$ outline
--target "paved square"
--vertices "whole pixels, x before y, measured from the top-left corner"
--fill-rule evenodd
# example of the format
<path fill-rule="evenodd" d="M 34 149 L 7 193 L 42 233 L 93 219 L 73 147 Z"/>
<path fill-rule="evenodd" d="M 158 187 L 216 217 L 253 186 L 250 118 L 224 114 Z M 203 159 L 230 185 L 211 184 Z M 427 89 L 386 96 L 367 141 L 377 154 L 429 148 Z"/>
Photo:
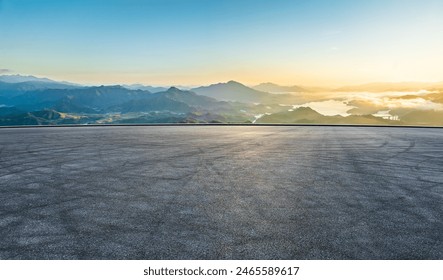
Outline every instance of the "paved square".
<path fill-rule="evenodd" d="M 443 259 L 443 129 L 298 126 L 289 127 L 217 126 L 154 126 L 150 127 L 72 127 L 0 129 L 0 259 Z"/>

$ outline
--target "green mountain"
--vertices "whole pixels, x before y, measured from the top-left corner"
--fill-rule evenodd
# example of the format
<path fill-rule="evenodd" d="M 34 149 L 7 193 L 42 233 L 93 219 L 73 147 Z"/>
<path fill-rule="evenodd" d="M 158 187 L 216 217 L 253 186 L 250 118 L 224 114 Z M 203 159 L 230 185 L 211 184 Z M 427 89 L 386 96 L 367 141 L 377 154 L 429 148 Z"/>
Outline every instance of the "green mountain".
<path fill-rule="evenodd" d="M 171 99 L 165 96 L 161 95 L 157 95 L 150 98 L 135 100 L 131 100 L 127 102 L 114 106 L 108 108 L 107 111 L 125 113 L 143 112 L 162 111 L 168 111 L 178 113 L 185 113 L 192 112 L 194 109 L 185 103 Z"/>
<path fill-rule="evenodd" d="M 20 110 L 15 107 L 4 106 L 0 106 L 0 116 L 1 116 L 15 115 L 20 114 L 24 112 Z"/>
<path fill-rule="evenodd" d="M 256 123 L 289 123 L 320 124 L 368 124 L 381 125 L 398 124 L 398 123 L 369 115 L 352 115 L 345 117 L 337 115 L 338 116 L 325 116 L 308 107 L 301 107 L 291 111 L 287 111 L 263 116 L 256 121 Z"/>
<path fill-rule="evenodd" d="M 132 90 L 119 86 L 100 86 L 98 87 L 90 87 L 70 89 L 46 89 L 21 92 L 13 95 L 0 91 L 0 116 L 8 116 L 1 120 L 0 125 L 77 123 L 90 122 L 90 118 L 101 123 L 109 123 L 116 122 L 120 123 L 165 122 L 223 122 L 228 121 L 243 122 L 253 119 L 254 112 L 246 113 L 247 105 L 220 101 L 206 96 L 202 96 L 190 91 L 185 91 L 172 87 L 165 91 L 156 93 L 140 90 Z M 59 120 L 49 113 L 40 117 L 41 112 L 59 112 L 64 117 Z M 65 116 L 76 116 L 73 120 Z M 21 112 L 30 112 L 25 115 Z"/>
<path fill-rule="evenodd" d="M 256 123 L 314 123 L 318 122 L 322 120 L 324 116 L 320 114 L 314 110 L 308 107 L 301 107 L 291 111 L 285 111 L 268 115 L 265 115 L 257 120 Z"/>
<path fill-rule="evenodd" d="M 391 114 L 398 115 L 403 122 L 410 125 L 422 125 L 443 126 L 443 111 L 431 110 L 425 110 L 403 109 L 399 109 L 395 110 L 391 110 Z"/>
<path fill-rule="evenodd" d="M 0 116 L 0 126 L 30 125 L 51 125 L 74 124 L 91 124 L 96 122 L 100 117 L 84 116 L 75 116 L 62 113 L 52 110 L 43 110 L 41 111 L 31 112 L 14 115 Z"/>
<path fill-rule="evenodd" d="M 150 92 L 138 90 L 135 91 L 129 90 L 120 86 L 102 86 L 98 87 L 93 87 L 69 89 L 48 89 L 22 92 L 21 94 L 9 96 L 3 92 L 0 92 L 0 97 L 3 97 L 3 105 L 12 106 L 28 111 L 36 111 L 46 109 L 57 108 L 61 104 L 66 107 L 79 108 L 83 108 L 82 111 L 89 110 L 94 110 L 96 113 L 102 111 L 111 106 L 117 105 L 135 99 L 141 99 L 151 94 Z M 78 112 L 77 108 L 74 112 Z"/>

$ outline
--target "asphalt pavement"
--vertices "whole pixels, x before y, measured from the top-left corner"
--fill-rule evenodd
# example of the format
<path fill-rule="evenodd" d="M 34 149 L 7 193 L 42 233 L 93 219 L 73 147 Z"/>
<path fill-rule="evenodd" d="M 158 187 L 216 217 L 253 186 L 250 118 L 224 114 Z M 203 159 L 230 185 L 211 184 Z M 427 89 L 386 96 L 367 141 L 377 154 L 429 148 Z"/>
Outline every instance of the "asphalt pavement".
<path fill-rule="evenodd" d="M 290 126 L 285 127 L 219 126 L 155 126 L 151 127 L 78 127 L 0 128 L 0 259 L 339 259 L 443 259 L 443 129 L 422 128 Z"/>

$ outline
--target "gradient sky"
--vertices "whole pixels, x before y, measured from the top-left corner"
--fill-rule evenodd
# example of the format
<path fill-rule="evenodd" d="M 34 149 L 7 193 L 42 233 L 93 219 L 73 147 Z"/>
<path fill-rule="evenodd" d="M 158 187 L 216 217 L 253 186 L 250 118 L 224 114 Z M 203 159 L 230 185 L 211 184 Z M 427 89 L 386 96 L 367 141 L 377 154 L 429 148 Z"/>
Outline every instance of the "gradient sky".
<path fill-rule="evenodd" d="M 140 83 L 155 85 L 197 85 L 234 80 L 247 84 L 255 84 L 268 81 L 289 85 L 295 84 L 317 86 L 354 84 L 381 81 L 395 82 L 406 81 L 443 81 L 443 0 L 373 0 L 369 1 L 347 0 L 213 0 L 78 0 L 74 1 L 50 0 L 0 0 L 0 73 L 18 73 L 49 77 L 53 79 L 95 84 Z"/>

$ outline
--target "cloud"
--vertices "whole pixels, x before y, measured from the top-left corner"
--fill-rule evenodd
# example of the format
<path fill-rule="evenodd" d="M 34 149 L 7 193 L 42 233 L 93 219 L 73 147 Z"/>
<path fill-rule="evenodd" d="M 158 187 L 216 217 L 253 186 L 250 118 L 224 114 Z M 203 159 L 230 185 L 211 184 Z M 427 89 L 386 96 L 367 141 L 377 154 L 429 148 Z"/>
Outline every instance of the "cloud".
<path fill-rule="evenodd" d="M 0 74 L 12 73 L 11 72 L 13 71 L 11 69 L 1 68 L 0 69 Z"/>

